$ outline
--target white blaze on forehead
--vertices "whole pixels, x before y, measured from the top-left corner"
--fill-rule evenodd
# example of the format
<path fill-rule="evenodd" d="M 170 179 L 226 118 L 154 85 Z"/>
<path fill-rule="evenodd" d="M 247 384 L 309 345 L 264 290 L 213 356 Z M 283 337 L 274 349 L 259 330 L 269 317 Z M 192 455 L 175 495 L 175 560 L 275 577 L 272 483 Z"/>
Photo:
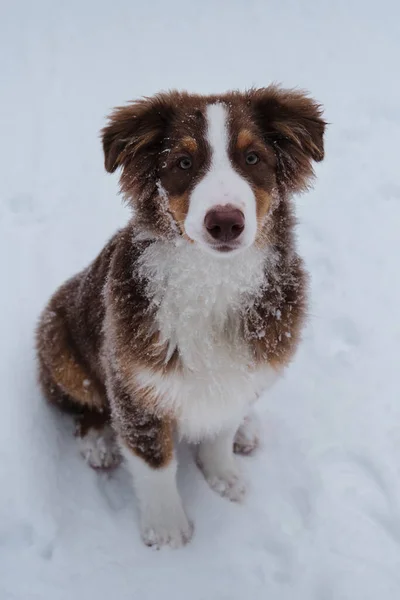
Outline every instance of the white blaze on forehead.
<path fill-rule="evenodd" d="M 257 230 L 256 207 L 256 200 L 250 184 L 234 169 L 229 154 L 229 109 L 224 103 L 215 103 L 207 106 L 206 112 L 207 130 L 206 137 L 211 155 L 210 166 L 203 178 L 197 183 L 190 197 L 188 213 L 185 222 L 185 230 L 188 236 L 205 248 L 209 247 L 207 233 L 204 227 L 204 219 L 208 211 L 218 206 L 230 205 L 241 210 L 245 217 L 245 228 L 239 242 L 242 248 L 249 247 L 254 242 Z"/>
<path fill-rule="evenodd" d="M 226 107 L 222 104 L 212 104 L 207 107 L 206 113 L 208 126 L 207 135 L 207 140 L 212 151 L 212 169 L 222 168 L 231 167 L 228 154 L 229 141 L 228 130 L 228 112 Z"/>

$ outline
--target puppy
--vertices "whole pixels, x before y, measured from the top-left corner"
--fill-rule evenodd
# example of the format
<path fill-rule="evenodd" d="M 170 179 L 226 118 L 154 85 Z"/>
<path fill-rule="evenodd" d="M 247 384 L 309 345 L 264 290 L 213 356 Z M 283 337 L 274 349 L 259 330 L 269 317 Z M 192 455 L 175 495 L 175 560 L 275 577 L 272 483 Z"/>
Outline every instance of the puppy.
<path fill-rule="evenodd" d="M 54 295 L 42 315 L 36 332 L 41 387 L 51 403 L 75 415 L 81 452 L 93 468 L 112 468 L 124 456 L 133 481 L 139 505 L 142 539 L 149 545 L 183 545 L 192 537 L 192 526 L 186 515 L 176 485 L 177 463 L 173 446 L 175 437 L 195 443 L 197 462 L 211 488 L 231 501 L 241 501 L 245 490 L 234 453 L 251 453 L 258 441 L 251 407 L 262 391 L 269 387 L 291 360 L 298 344 L 306 312 L 307 275 L 295 249 L 292 195 L 305 190 L 313 177 L 312 161 L 322 161 L 324 125 L 321 107 L 304 93 L 274 87 L 207 96 L 175 92 L 161 94 L 115 109 L 102 133 L 106 170 L 111 173 L 120 168 L 120 188 L 134 215 L 126 227 L 115 234 L 92 264 L 64 284 Z"/>

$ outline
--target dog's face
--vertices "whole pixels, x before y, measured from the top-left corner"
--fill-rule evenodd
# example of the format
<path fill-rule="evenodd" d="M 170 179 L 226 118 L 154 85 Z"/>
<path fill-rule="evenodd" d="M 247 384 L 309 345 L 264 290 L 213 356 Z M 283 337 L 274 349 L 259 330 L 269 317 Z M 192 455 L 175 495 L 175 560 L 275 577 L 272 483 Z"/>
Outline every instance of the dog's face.
<path fill-rule="evenodd" d="M 138 224 L 150 234 L 157 236 L 180 236 L 219 256 L 230 256 L 254 244 L 266 244 L 266 226 L 273 217 L 275 203 L 292 193 L 304 190 L 313 174 L 311 160 L 322 161 L 324 124 L 319 105 L 301 93 L 270 87 L 241 94 L 236 92 L 220 96 L 200 96 L 174 92 L 163 94 L 115 110 L 102 134 L 106 169 L 110 172 L 121 166 L 121 187 L 125 196 L 135 208 Z"/>

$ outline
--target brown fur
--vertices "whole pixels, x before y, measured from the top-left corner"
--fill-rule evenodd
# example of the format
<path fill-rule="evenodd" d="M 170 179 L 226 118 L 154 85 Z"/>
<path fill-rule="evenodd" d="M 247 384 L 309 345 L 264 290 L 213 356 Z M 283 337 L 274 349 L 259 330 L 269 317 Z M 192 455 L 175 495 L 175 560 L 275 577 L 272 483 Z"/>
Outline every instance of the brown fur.
<path fill-rule="evenodd" d="M 256 198 L 257 204 L 257 218 L 259 222 L 263 224 L 264 220 L 270 209 L 272 201 L 272 195 L 261 188 L 254 188 L 254 193 Z M 262 231 L 263 227 L 260 228 Z"/>
<path fill-rule="evenodd" d="M 320 106 L 300 92 L 285 91 L 272 87 L 243 93 L 233 92 L 220 96 L 199 96 L 173 92 L 138 101 L 115 110 L 102 134 L 106 168 L 110 173 L 121 167 L 121 187 L 126 199 L 135 210 L 135 219 L 113 237 L 92 264 L 61 287 L 51 299 L 40 320 L 37 331 L 37 345 L 41 384 L 49 401 L 77 415 L 82 436 L 92 427 L 102 426 L 110 420 L 125 445 L 155 468 L 167 464 L 172 455 L 173 415 L 161 417 L 151 411 L 150 391 L 135 389 L 132 374 L 144 367 L 163 373 L 182 369 L 178 348 L 167 361 L 167 344 L 160 344 L 158 332 L 154 330 L 155 308 L 146 295 L 146 280 L 138 272 L 140 257 L 152 240 L 132 242 L 135 232 L 148 232 L 157 239 L 172 239 L 178 234 L 185 236 L 182 224 L 187 213 L 191 191 L 210 165 L 209 150 L 204 142 L 205 127 L 204 112 L 207 103 L 219 100 L 229 105 L 232 144 L 229 153 L 235 167 L 249 182 L 257 198 L 258 246 L 269 246 L 276 257 L 276 269 L 265 274 L 268 284 L 263 293 L 242 312 L 242 335 L 252 353 L 255 364 L 269 363 L 280 369 L 290 361 L 298 344 L 306 310 L 307 277 L 301 260 L 295 252 L 293 238 L 294 222 L 290 195 L 306 188 L 313 174 L 311 160 L 323 160 L 323 123 Z M 190 152 L 193 162 L 191 173 L 174 168 L 181 151 Z M 259 164 L 250 168 L 243 153 L 244 149 L 258 152 L 262 158 Z M 165 199 L 160 198 L 159 180 L 167 194 Z"/>
<path fill-rule="evenodd" d="M 163 417 L 157 416 L 151 408 L 154 404 L 151 390 L 139 390 L 126 387 L 114 371 L 110 377 L 110 394 L 113 399 L 113 417 L 114 425 L 118 431 L 125 446 L 132 452 L 143 459 L 154 468 L 159 468 L 168 464 L 173 456 L 173 420 L 163 415 Z M 135 401 L 131 402 L 133 397 Z"/>
<path fill-rule="evenodd" d="M 194 154 L 197 150 L 198 149 L 198 145 L 196 141 L 193 137 L 188 136 L 184 138 L 183 138 L 181 142 L 181 147 L 183 151 L 186 150 Z"/>
<path fill-rule="evenodd" d="M 172 215 L 179 227 L 182 234 L 185 235 L 183 223 L 187 215 L 189 207 L 189 194 L 186 193 L 179 196 L 171 196 L 169 199 L 169 210 L 171 211 Z"/>
<path fill-rule="evenodd" d="M 242 129 L 239 133 L 237 137 L 237 140 L 236 145 L 239 150 L 242 150 L 248 148 L 251 144 L 255 142 L 255 135 L 250 131 L 246 129 Z"/>

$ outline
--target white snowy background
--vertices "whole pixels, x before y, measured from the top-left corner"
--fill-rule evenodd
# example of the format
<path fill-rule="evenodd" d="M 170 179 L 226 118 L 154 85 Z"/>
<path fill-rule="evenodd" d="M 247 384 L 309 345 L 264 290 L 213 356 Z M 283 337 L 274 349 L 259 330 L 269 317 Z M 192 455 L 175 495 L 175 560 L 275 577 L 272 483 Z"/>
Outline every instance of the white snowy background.
<path fill-rule="evenodd" d="M 400 130 L 400 6 L 395 0 L 191 0 L 25 0 L 3 0 L 0 9 L 0 382 L 0 600 L 107 600 L 150 599 L 233 600 L 245 598 L 283 600 L 397 600 L 400 596 L 400 402 L 398 385 L 400 336 L 399 298 L 400 188 L 399 150 Z M 110 476 L 95 474 L 80 460 L 68 426 L 45 406 L 36 384 L 33 332 L 38 313 L 58 284 L 88 263 L 128 215 L 117 194 L 117 178 L 105 174 L 98 132 L 112 106 L 171 87 L 203 92 L 268 85 L 272 81 L 308 89 L 327 109 L 326 161 L 318 167 L 315 190 L 297 200 L 299 245 L 312 274 L 312 308 L 304 343 L 287 375 L 259 405 L 264 431 L 263 445 L 256 456 L 241 460 L 250 485 L 244 506 L 231 505 L 212 492 L 196 469 L 188 451 L 182 447 L 179 486 L 196 530 L 192 543 L 182 550 L 150 551 L 139 540 L 135 500 L 124 468 Z"/>

